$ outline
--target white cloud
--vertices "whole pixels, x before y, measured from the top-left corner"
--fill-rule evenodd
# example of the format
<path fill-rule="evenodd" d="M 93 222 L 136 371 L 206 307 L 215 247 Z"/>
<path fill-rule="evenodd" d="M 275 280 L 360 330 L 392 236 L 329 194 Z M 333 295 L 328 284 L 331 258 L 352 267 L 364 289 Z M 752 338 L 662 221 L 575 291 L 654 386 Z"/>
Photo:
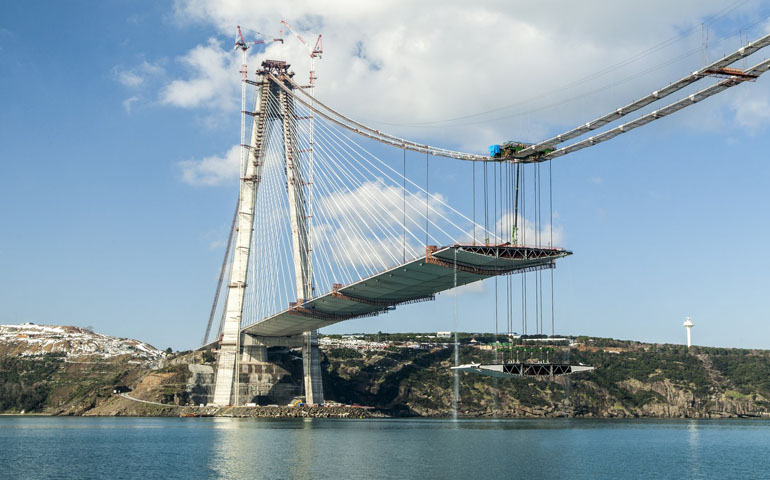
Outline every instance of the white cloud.
<path fill-rule="evenodd" d="M 315 2 L 180 0 L 176 4 L 177 20 L 213 26 L 228 41 L 197 46 L 180 59 L 191 69 L 190 78 L 169 83 L 161 95 L 165 103 L 185 107 L 221 108 L 232 111 L 237 105 L 239 55 L 232 51 L 229 41 L 237 24 L 274 36 L 283 17 L 309 40 L 323 32 L 325 55 L 315 64 L 319 83 L 318 96 L 342 112 L 397 134 L 477 150 L 490 143 L 513 137 L 525 140 L 537 140 L 554 128 L 565 128 L 602 114 L 683 76 L 700 65 L 700 24 L 710 15 L 726 13 L 721 22 L 738 15 L 743 23 L 758 11 L 755 3 L 727 9 L 721 0 L 674 2 L 655 0 L 647 2 L 534 2 L 514 8 L 502 1 L 470 2 L 333 2 L 320 5 Z M 306 80 L 309 60 L 305 47 L 288 34 L 284 45 L 272 44 L 249 60 L 250 74 L 263 58 L 287 59 L 292 64 L 302 84 Z M 739 45 L 737 38 L 710 44 L 711 52 L 731 51 Z"/>
<path fill-rule="evenodd" d="M 166 85 L 160 92 L 160 98 L 162 103 L 179 107 L 188 108 L 204 107 L 228 110 L 234 110 L 239 99 L 238 90 L 240 83 L 238 72 L 240 63 L 235 55 L 228 49 L 223 47 L 221 42 L 211 37 L 206 45 L 199 45 L 178 59 L 192 74 L 191 78 L 184 80 L 175 80 Z"/>
<path fill-rule="evenodd" d="M 209 242 L 208 246 L 209 250 L 216 250 L 225 247 L 227 243 L 225 239 L 221 239 L 219 240 L 214 240 Z"/>
<path fill-rule="evenodd" d="M 241 148 L 237 144 L 228 150 L 225 154 L 220 156 L 214 155 L 198 160 L 187 160 L 179 162 L 178 165 L 182 174 L 181 178 L 186 183 L 197 186 L 210 186 L 219 185 L 237 179 L 240 163 Z"/>
<path fill-rule="evenodd" d="M 314 228 L 314 234 L 319 247 L 329 250 L 329 256 L 355 267 L 385 268 L 401 262 L 405 251 L 407 260 L 424 254 L 425 218 L 425 196 L 409 192 L 404 200 L 402 189 L 375 180 L 366 182 L 349 190 L 320 193 L 316 198 L 317 205 Z M 431 241 L 444 245 L 458 241 L 450 235 L 462 236 L 463 232 L 452 228 L 446 221 L 457 215 L 442 206 L 446 199 L 440 194 L 434 192 L 431 196 L 432 205 L 429 215 L 431 223 L 429 230 Z M 407 221 L 404 226 L 404 213 Z"/>
<path fill-rule="evenodd" d="M 377 208 L 382 211 L 382 220 L 387 227 L 401 226 L 403 222 L 404 202 L 407 216 L 412 218 L 407 220 L 407 224 L 411 224 L 411 228 L 424 232 L 425 208 L 425 197 L 424 193 L 409 192 L 404 199 L 402 188 L 386 184 L 384 180 L 379 179 L 374 181 L 367 181 L 355 189 L 335 194 L 329 198 L 329 213 L 337 218 L 354 216 L 363 205 L 369 208 Z M 430 196 L 429 215 L 431 222 L 436 221 L 447 214 L 445 206 L 447 200 L 442 194 L 434 192 Z"/>
<path fill-rule="evenodd" d="M 123 71 L 118 74 L 118 79 L 120 83 L 127 87 L 137 87 L 141 85 L 144 81 L 143 77 L 134 72 L 130 71 Z"/>
<path fill-rule="evenodd" d="M 478 281 L 471 283 L 456 288 L 456 294 L 459 296 L 467 294 L 476 295 L 484 291 L 484 287 L 485 283 L 481 281 Z"/>
<path fill-rule="evenodd" d="M 525 218 L 519 212 L 516 224 L 518 226 L 517 235 L 518 239 L 517 243 L 529 246 L 547 246 L 551 240 L 553 246 L 558 247 L 564 244 L 566 238 L 564 234 L 563 229 L 560 225 L 551 225 L 546 222 L 541 222 L 539 229 L 533 219 Z M 514 214 L 510 211 L 506 211 L 496 223 L 496 232 L 505 232 L 510 237 L 514 223 Z M 508 241 L 510 238 L 503 238 L 503 241 Z"/>
<path fill-rule="evenodd" d="M 126 99 L 122 102 L 122 104 L 127 113 L 131 113 L 132 107 L 133 104 L 139 100 L 139 97 L 135 96 L 133 96 Z"/>
<path fill-rule="evenodd" d="M 113 75 L 119 83 L 128 88 L 136 89 L 144 85 L 148 79 L 161 76 L 166 72 L 162 65 L 162 61 L 158 63 L 153 63 L 143 60 L 142 63 L 131 68 L 125 68 L 121 66 L 117 66 L 112 69 Z"/>
<path fill-rule="evenodd" d="M 770 92 L 766 89 L 761 91 L 751 90 L 740 90 L 732 100 L 730 107 L 734 112 L 735 118 L 738 124 L 752 133 L 755 133 L 770 122 Z"/>

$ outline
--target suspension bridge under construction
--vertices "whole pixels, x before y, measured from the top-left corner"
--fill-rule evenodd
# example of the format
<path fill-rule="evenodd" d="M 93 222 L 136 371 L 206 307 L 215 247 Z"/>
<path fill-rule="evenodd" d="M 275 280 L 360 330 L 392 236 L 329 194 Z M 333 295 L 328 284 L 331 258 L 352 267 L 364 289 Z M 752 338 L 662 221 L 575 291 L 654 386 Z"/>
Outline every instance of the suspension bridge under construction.
<path fill-rule="evenodd" d="M 299 85 L 286 61 L 266 60 L 256 72 L 256 79 L 249 78 L 246 66 L 247 45 L 239 31 L 235 46 L 243 53 L 240 191 L 214 301 L 202 344 L 218 353 L 213 404 L 237 405 L 252 401 L 238 387 L 251 364 L 267 361 L 267 347 L 302 348 L 305 402 L 318 405 L 324 402 L 317 329 L 350 319 L 377 316 L 403 305 L 433 300 L 438 293 L 493 277 L 506 276 L 509 293 L 512 274 L 522 274 L 522 290 L 527 291 L 526 273 L 535 272 L 536 295 L 543 296 L 541 273 L 572 253 L 553 244 L 552 220 L 543 219 L 542 163 L 610 139 L 664 117 L 742 83 L 753 81 L 770 68 L 770 59 L 743 70 L 730 66 L 770 44 L 770 34 L 747 44 L 731 54 L 640 99 L 564 133 L 535 144 L 508 142 L 490 147 L 488 155 L 457 152 L 400 138 L 366 126 L 340 113 L 313 96 L 313 68 L 309 86 Z M 429 190 L 429 163 L 431 156 L 473 162 L 473 199 L 476 203 L 477 164 L 483 174 L 483 215 L 466 215 L 449 204 L 445 196 Z M 697 82 L 717 78 L 713 83 L 687 96 L 615 127 L 610 125 Z M 488 367 L 489 374 L 566 374 L 579 369 L 527 367 Z M 424 184 L 407 176 L 407 152 L 412 163 L 417 153 L 425 163 Z M 314 47 L 307 44 L 313 58 L 322 54 L 320 36 Z M 609 128 L 587 138 L 570 142 L 604 127 Z M 542 307 L 536 320 L 539 333 L 543 323 Z"/>

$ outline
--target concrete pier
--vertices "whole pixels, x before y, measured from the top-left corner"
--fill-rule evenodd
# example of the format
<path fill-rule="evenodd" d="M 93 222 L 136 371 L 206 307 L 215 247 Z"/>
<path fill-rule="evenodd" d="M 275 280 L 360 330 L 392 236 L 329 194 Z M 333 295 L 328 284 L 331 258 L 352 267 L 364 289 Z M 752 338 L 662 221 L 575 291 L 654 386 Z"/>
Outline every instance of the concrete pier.
<path fill-rule="evenodd" d="M 323 387 L 320 364 L 320 351 L 318 347 L 318 340 L 317 331 L 313 331 L 304 333 L 304 343 L 302 348 L 303 364 L 304 387 L 306 402 L 311 405 L 322 405 L 324 402 Z"/>

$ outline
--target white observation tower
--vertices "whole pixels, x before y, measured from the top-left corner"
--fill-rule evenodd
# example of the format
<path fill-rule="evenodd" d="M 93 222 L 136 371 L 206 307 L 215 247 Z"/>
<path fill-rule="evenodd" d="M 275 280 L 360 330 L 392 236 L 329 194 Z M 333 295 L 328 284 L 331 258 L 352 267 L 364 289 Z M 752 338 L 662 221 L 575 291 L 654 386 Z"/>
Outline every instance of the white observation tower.
<path fill-rule="evenodd" d="M 686 328 L 687 334 L 687 343 L 688 349 L 691 345 L 691 330 L 694 324 L 691 319 L 691 317 L 687 316 L 685 321 L 682 325 Z"/>

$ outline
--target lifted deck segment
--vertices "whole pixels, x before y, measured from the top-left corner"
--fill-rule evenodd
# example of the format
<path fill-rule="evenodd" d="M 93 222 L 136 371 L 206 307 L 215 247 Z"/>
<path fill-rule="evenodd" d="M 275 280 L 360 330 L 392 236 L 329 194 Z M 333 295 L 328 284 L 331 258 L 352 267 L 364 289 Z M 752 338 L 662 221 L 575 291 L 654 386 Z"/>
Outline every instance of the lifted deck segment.
<path fill-rule="evenodd" d="M 350 319 L 377 315 L 394 309 L 397 305 L 432 300 L 437 293 L 451 289 L 455 284 L 455 269 L 457 276 L 456 286 L 460 286 L 496 276 L 550 268 L 554 268 L 557 259 L 570 255 L 570 251 L 557 248 L 502 245 L 458 245 L 426 248 L 426 255 L 346 286 L 335 285 L 331 292 L 304 302 L 300 305 L 292 305 L 287 309 L 243 328 L 243 332 L 253 335 L 271 337 L 289 336 L 320 328 Z"/>

